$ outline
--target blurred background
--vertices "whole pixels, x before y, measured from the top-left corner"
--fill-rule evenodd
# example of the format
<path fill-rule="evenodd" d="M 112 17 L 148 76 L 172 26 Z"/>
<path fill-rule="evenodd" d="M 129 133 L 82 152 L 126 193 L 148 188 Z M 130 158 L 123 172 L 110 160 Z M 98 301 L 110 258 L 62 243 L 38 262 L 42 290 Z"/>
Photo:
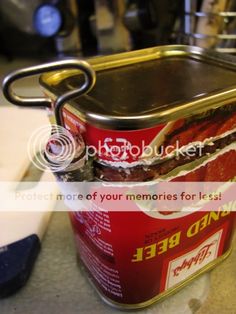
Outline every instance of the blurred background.
<path fill-rule="evenodd" d="M 207 48 L 213 48 L 219 51 L 232 53 L 236 51 L 235 45 L 236 35 L 236 0 L 230 0 L 111 0 L 0 0 L 0 54 L 12 59 L 17 57 L 46 59 L 67 56 L 90 56 L 127 51 L 160 45 L 180 43 L 197 45 Z"/>
<path fill-rule="evenodd" d="M 25 56 L 45 58 L 49 56 L 53 57 L 67 55 L 78 55 L 88 56 L 100 54 L 108 54 L 116 52 L 125 51 L 169 43 L 176 42 L 179 19 L 183 11 L 183 7 L 184 2 L 181 0 L 172 1 L 166 0 L 149 0 L 145 1 L 139 0 L 117 0 L 113 1 L 103 0 L 51 0 L 47 1 L 41 0 L 2 0 L 0 3 L 0 35 L 1 45 L 0 52 L 11 58 L 18 56 L 27 57 Z"/>

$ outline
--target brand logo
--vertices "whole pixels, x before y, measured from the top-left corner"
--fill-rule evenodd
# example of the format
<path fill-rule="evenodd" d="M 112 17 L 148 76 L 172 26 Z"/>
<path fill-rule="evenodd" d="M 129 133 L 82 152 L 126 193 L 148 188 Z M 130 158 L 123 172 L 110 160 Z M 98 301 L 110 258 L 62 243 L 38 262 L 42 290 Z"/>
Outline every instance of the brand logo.
<path fill-rule="evenodd" d="M 129 153 L 131 149 L 132 151 L 132 145 L 127 139 L 123 138 L 118 138 L 114 139 L 110 138 L 105 138 L 103 146 L 105 150 L 105 154 L 108 156 L 113 158 L 113 160 L 118 160 L 116 161 L 122 160 L 126 160 L 128 157 L 128 151 Z"/>
<path fill-rule="evenodd" d="M 217 243 L 217 241 L 216 240 L 211 243 L 201 248 L 195 256 L 190 258 L 191 259 L 185 259 L 180 266 L 178 266 L 174 269 L 173 270 L 173 275 L 175 276 L 179 276 L 182 270 L 183 271 L 185 269 L 189 269 L 193 266 L 196 265 L 200 265 L 205 259 L 209 258 L 212 253 L 211 248 L 211 247 Z"/>
<path fill-rule="evenodd" d="M 217 258 L 219 249 L 219 246 L 223 230 L 222 229 L 210 237 L 200 245 L 196 248 L 188 253 L 181 256 L 169 262 L 167 276 L 166 285 L 165 290 L 177 284 L 196 272 Z"/>

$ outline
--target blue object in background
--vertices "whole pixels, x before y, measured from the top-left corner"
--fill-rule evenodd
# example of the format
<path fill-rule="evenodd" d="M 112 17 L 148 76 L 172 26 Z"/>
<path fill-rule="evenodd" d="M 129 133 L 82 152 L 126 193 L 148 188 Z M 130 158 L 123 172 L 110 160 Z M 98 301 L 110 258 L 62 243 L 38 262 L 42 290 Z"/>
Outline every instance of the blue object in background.
<path fill-rule="evenodd" d="M 62 25 L 62 17 L 61 13 L 58 8 L 54 6 L 49 4 L 45 4 L 37 8 L 34 15 L 34 27 L 38 34 L 39 34 L 44 37 L 50 37 L 56 35 L 60 29 Z"/>

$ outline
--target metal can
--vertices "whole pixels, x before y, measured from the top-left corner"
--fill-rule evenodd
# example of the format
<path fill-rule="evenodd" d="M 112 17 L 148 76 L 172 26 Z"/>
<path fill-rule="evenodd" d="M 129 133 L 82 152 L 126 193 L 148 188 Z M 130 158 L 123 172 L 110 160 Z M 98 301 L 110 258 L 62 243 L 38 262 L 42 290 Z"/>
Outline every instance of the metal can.
<path fill-rule="evenodd" d="M 73 92 L 82 82 L 82 75 L 77 71 L 67 71 L 45 74 L 41 76 L 40 82 L 48 96 L 54 101 L 66 94 L 69 95 L 56 112 L 56 118 L 61 122 L 73 133 L 82 135 L 88 150 L 95 151 L 93 164 L 94 174 L 98 180 L 111 181 L 135 181 L 141 182 L 153 180 L 182 182 L 215 181 L 234 181 L 236 177 L 236 104 L 236 73 L 235 58 L 195 47 L 185 46 L 164 46 L 92 59 L 88 61 L 96 73 L 96 86 L 87 93 L 75 98 Z M 156 216 L 143 212 L 109 212 L 108 210 L 84 212 L 72 212 L 70 215 L 80 258 L 93 284 L 106 302 L 118 308 L 133 309 L 144 307 L 169 295 L 203 272 L 215 266 L 229 254 L 235 219 L 235 200 L 219 211 L 195 212 L 189 214 L 157 212 Z M 192 157 L 187 153 L 195 149 Z"/>

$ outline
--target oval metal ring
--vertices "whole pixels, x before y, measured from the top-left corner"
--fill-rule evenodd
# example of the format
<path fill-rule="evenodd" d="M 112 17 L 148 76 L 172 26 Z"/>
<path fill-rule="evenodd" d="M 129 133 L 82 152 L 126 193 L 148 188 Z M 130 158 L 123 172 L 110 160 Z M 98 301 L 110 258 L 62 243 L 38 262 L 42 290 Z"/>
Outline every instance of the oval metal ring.
<path fill-rule="evenodd" d="M 3 82 L 3 93 L 7 100 L 12 103 L 18 106 L 25 107 L 29 106 L 38 108 L 43 107 L 51 108 L 52 99 L 44 97 L 30 97 L 17 95 L 14 91 L 12 85 L 17 81 L 23 78 L 35 75 L 59 70 L 72 69 L 76 69 L 81 70 L 85 78 L 84 83 L 76 89 L 69 91 L 62 95 L 57 98 L 55 102 L 55 115 L 56 121 L 58 125 L 63 125 L 62 110 L 64 104 L 73 98 L 80 96 L 90 91 L 93 87 L 96 81 L 96 75 L 90 64 L 83 60 L 73 59 L 67 59 L 69 60 L 64 60 L 52 62 L 40 65 L 33 66 L 18 70 L 15 71 L 6 76 Z"/>

